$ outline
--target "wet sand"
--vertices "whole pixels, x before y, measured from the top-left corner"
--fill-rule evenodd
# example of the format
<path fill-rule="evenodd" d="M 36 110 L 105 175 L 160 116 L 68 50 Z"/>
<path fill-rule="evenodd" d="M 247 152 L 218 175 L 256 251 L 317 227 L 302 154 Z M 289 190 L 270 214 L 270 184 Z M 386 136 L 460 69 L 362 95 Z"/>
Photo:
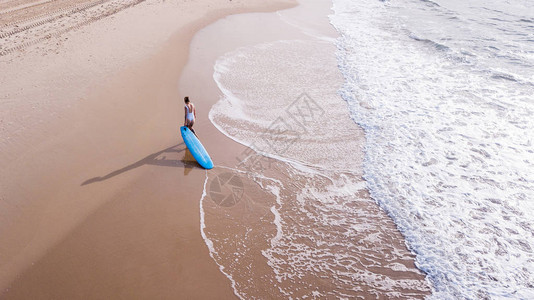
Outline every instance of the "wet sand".
<path fill-rule="evenodd" d="M 266 158 L 249 149 L 232 153 L 234 160 L 221 160 L 217 168 L 209 172 L 205 196 L 202 200 L 204 234 L 214 259 L 221 266 L 236 290 L 244 299 L 257 298 L 303 298 L 307 297 L 336 298 L 422 299 L 431 292 L 423 274 L 415 267 L 413 255 L 407 249 L 402 236 L 389 216 L 378 207 L 365 188 L 361 166 L 363 155 L 361 147 L 365 142 L 363 131 L 351 120 L 345 103 L 340 97 L 335 104 L 328 102 L 329 115 L 344 129 L 320 139 L 325 133 L 318 128 L 307 129 L 314 133 L 310 136 L 301 132 L 298 140 L 279 156 L 296 158 L 303 157 L 316 157 L 319 164 L 337 163 L 339 159 L 350 161 L 351 171 L 331 165 L 331 171 L 306 165 L 300 167 L 313 169 L 313 176 L 284 161 Z M 248 14 L 227 17 L 199 32 L 192 43 L 193 52 L 180 82 L 180 88 L 198 90 L 200 99 L 219 99 L 224 95 L 209 78 L 213 77 L 213 64 L 225 53 L 237 49 L 284 40 L 287 45 L 293 40 L 313 42 L 316 38 L 332 41 L 338 35 L 328 22 L 329 4 L 302 0 L 300 6 L 276 14 Z M 230 73 L 244 73 L 251 76 L 232 76 L 228 81 L 238 87 L 236 97 L 243 97 L 243 102 L 258 100 L 251 105 L 265 114 L 271 105 L 279 108 L 281 112 L 303 91 L 296 88 L 296 93 L 286 93 L 284 84 L 307 87 L 303 82 L 308 78 L 316 85 L 304 91 L 323 101 L 335 97 L 343 82 L 334 58 L 335 47 L 305 49 L 306 42 L 287 51 L 295 56 L 306 55 L 331 62 L 317 75 L 299 71 L 299 64 L 319 65 L 317 61 L 298 60 L 294 65 L 287 61 L 282 47 L 270 52 L 268 45 L 256 56 L 244 50 L 240 54 L 246 58 L 240 68 L 231 69 Z M 265 128 L 254 129 L 237 111 L 235 119 L 217 116 L 214 123 L 227 123 L 221 130 L 242 128 L 246 131 L 261 133 Z M 320 142 L 326 140 L 345 156 L 341 157 L 334 153 L 323 153 L 329 148 Z M 242 164 L 245 153 L 251 155 L 248 161 L 260 161 L 261 166 L 246 163 Z M 316 190 L 324 198 L 302 193 L 306 190 Z M 252 65 L 261 71 L 249 73 L 245 65 Z M 257 147 L 269 134 L 253 141 Z M 212 41 L 217 41 L 218 48 L 208 47 Z M 340 190 L 338 194 L 329 194 L 329 190 Z M 279 193 L 276 197 L 271 188 Z M 254 99 L 251 94 L 263 100 Z M 349 143 L 349 153 L 345 152 Z"/>
<path fill-rule="evenodd" d="M 199 231 L 199 203 L 206 171 L 200 168 L 187 153 L 177 131 L 183 117 L 182 94 L 177 87 L 180 72 L 187 60 L 190 40 L 196 31 L 217 19 L 232 13 L 275 10 L 295 4 L 289 1 L 279 1 L 266 4 L 261 1 L 202 2 L 164 1 L 147 1 L 82 26 L 73 25 L 73 30 L 26 45 L 15 51 L 4 52 L 0 58 L 0 106 L 0 169 L 0 296 L 7 299 L 52 298 L 174 298 L 235 298 L 230 285 L 210 257 Z M 196 127 L 203 139 L 211 139 L 209 120 L 200 114 Z M 227 151 L 212 154 L 215 160 L 220 160 L 238 146 L 223 137 L 217 140 Z M 198 110 L 207 113 L 211 102 L 195 99 Z M 24 31 L 28 41 L 34 36 L 32 31 Z"/>

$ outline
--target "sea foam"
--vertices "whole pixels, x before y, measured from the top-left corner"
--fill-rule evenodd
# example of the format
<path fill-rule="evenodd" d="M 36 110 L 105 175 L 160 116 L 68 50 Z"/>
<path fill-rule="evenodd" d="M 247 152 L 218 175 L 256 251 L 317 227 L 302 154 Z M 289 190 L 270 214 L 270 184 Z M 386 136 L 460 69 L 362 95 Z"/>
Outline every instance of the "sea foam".
<path fill-rule="evenodd" d="M 511 25 L 498 18 L 507 18 L 516 23 L 528 11 L 514 10 L 497 1 L 471 3 L 467 6 L 457 1 L 448 1 L 391 3 L 371 0 L 359 1 L 335 0 L 331 21 L 341 35 L 338 41 L 338 62 L 345 79 L 342 95 L 349 105 L 354 120 L 365 129 L 367 141 L 365 150 L 364 173 L 372 196 L 391 216 L 406 238 L 409 248 L 417 254 L 417 266 L 427 274 L 433 285 L 435 299 L 454 299 L 503 298 L 534 299 L 534 156 L 532 145 L 534 138 L 532 56 L 519 54 L 534 52 L 532 45 L 520 41 L 519 35 L 532 35 L 532 31 L 515 23 Z M 487 23 L 485 18 L 494 17 L 494 23 Z M 518 1 L 520 7 L 528 2 Z"/>

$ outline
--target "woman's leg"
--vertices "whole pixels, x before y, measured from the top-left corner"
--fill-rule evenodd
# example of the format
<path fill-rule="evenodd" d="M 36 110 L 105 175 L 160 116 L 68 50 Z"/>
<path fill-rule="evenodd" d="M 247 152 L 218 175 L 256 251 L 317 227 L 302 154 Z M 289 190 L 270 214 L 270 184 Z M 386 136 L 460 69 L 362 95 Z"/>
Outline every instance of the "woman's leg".
<path fill-rule="evenodd" d="M 196 133 L 194 129 L 192 128 L 194 124 L 194 120 L 188 120 L 188 124 L 187 126 L 196 136 Z"/>

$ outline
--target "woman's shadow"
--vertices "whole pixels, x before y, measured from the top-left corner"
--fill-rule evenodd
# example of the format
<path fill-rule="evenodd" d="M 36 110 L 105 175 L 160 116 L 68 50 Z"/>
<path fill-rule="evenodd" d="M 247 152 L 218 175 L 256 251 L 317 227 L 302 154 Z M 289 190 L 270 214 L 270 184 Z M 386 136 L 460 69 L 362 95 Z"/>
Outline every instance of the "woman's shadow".
<path fill-rule="evenodd" d="M 187 175 L 194 168 L 202 168 L 193 157 L 183 142 L 179 144 L 151 154 L 140 160 L 123 168 L 114 171 L 104 176 L 91 178 L 82 183 L 81 186 L 87 185 L 93 183 L 103 181 L 111 178 L 144 165 L 151 165 L 171 167 L 184 167 L 184 175 Z M 184 153 L 182 159 L 178 160 L 171 157 L 167 158 L 167 156 L 172 156 L 176 153 Z"/>

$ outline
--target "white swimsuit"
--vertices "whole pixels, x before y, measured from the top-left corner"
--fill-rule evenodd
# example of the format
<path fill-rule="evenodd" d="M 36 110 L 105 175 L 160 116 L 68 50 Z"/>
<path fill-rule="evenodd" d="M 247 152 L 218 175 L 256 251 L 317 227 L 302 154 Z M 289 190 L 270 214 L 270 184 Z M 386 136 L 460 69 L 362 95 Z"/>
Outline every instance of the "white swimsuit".
<path fill-rule="evenodd" d="M 190 121 L 194 121 L 195 118 L 193 112 L 191 112 L 190 113 L 189 108 L 186 104 L 185 106 L 186 110 L 187 110 L 186 119 Z"/>

